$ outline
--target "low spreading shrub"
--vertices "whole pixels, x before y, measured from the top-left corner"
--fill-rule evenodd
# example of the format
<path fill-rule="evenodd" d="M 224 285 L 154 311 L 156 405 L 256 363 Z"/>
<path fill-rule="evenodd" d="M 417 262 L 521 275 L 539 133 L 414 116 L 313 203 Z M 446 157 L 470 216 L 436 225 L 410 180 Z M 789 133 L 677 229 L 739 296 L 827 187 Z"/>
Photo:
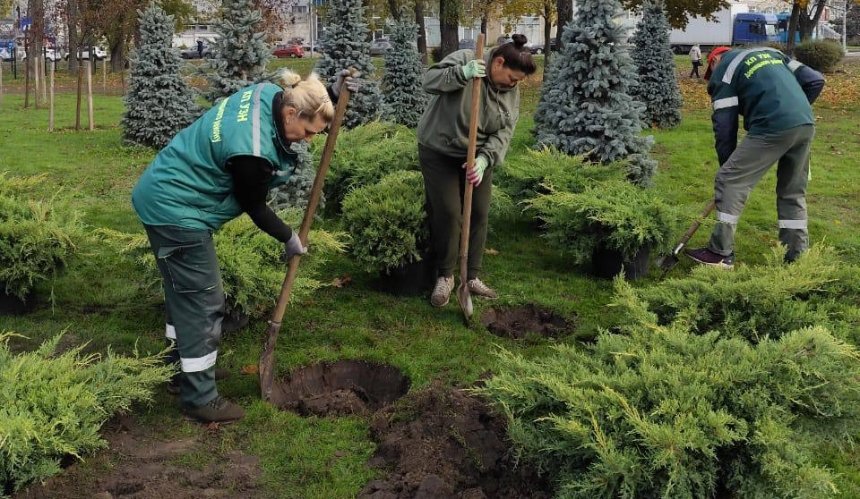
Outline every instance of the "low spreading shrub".
<path fill-rule="evenodd" d="M 99 433 L 101 426 L 116 413 L 128 410 L 132 404 L 151 400 L 153 387 L 168 380 L 173 373 L 173 367 L 165 364 L 160 356 L 139 356 L 136 351 L 132 357 L 119 356 L 109 351 L 104 355 L 82 353 L 83 346 L 60 353 L 55 352 L 60 336 L 46 342 L 35 352 L 13 354 L 8 347 L 9 333 L 0 334 L 0 496 L 11 493 L 32 482 L 44 479 L 59 472 L 61 460 L 71 456 L 78 458 L 107 445 Z"/>
<path fill-rule="evenodd" d="M 533 464 L 558 482 L 558 497 L 580 498 L 699 497 L 814 498 L 835 496 L 837 492 L 832 471 L 813 464 L 816 450 L 824 442 L 849 446 L 860 418 L 860 354 L 854 347 L 842 342 L 821 327 L 801 329 L 753 345 L 741 338 L 726 338 L 715 332 L 697 335 L 681 327 L 665 327 L 652 323 L 631 325 L 624 335 L 604 333 L 589 347 L 556 346 L 550 355 L 533 359 L 502 351 L 496 374 L 480 390 L 508 417 L 509 435 L 521 460 Z"/>
<path fill-rule="evenodd" d="M 339 134 L 337 148 L 332 158 L 324 189 L 326 196 L 328 213 L 338 213 L 345 196 L 354 189 L 373 184 L 392 172 L 407 170 L 418 170 L 419 166 L 415 131 L 403 125 L 377 121 L 345 130 Z M 313 148 L 315 155 L 320 155 L 323 148 L 322 143 L 316 143 Z M 315 164 L 320 159 L 316 157 Z"/>
<path fill-rule="evenodd" d="M 14 179 L 0 174 L 0 292 L 24 300 L 38 282 L 50 280 L 75 252 L 75 239 L 81 234 L 81 226 L 76 214 L 56 207 L 56 200 L 43 201 L 28 199 L 24 194 L 38 179 Z"/>
<path fill-rule="evenodd" d="M 226 313 L 230 315 L 248 315 L 252 317 L 262 317 L 274 305 L 287 270 L 287 264 L 283 257 L 284 245 L 258 229 L 246 215 L 226 224 L 214 237 L 226 299 Z M 319 276 L 319 269 L 335 254 L 344 251 L 344 234 L 312 229 L 309 239 L 310 251 L 302 259 L 301 268 L 293 287 L 291 300 L 300 300 L 305 298 L 324 285 Z M 145 234 L 128 234 L 101 228 L 97 233 L 121 252 L 131 257 L 144 271 L 145 285 L 158 289 L 162 281 Z M 296 209 L 278 213 L 294 230 L 299 230 L 302 213 Z"/>
<path fill-rule="evenodd" d="M 631 261 L 643 246 L 662 251 L 671 243 L 679 219 L 674 210 L 657 195 L 621 180 L 611 180 L 586 187 L 580 192 L 557 191 L 542 195 L 528 201 L 529 208 L 535 211 L 545 227 L 545 237 L 564 254 L 569 255 L 575 264 L 587 263 L 598 248 L 618 251 L 626 261 Z"/>
<path fill-rule="evenodd" d="M 368 272 L 385 272 L 412 262 L 420 260 L 428 237 L 423 179 L 419 172 L 408 171 L 392 173 L 377 183 L 359 188 L 347 195 L 343 203 L 343 218 L 346 230 L 352 236 L 351 254 Z"/>
<path fill-rule="evenodd" d="M 836 67 L 845 55 L 842 46 L 838 43 L 832 41 L 822 40 L 812 40 L 799 44 L 794 51 L 794 56 L 801 62 L 821 72 L 832 72 Z"/>
<path fill-rule="evenodd" d="M 616 304 L 628 318 L 634 316 L 643 304 L 655 322 L 687 328 L 696 333 L 718 331 L 725 336 L 738 336 L 754 342 L 777 337 L 785 332 L 817 325 L 825 325 L 840 338 L 860 345 L 860 268 L 841 261 L 835 251 L 825 246 L 814 246 L 790 266 L 783 263 L 784 248 L 775 248 L 764 266 L 740 266 L 729 273 L 705 266 L 696 268 L 687 276 L 665 280 L 658 285 L 636 289 L 621 281 L 616 282 Z"/>

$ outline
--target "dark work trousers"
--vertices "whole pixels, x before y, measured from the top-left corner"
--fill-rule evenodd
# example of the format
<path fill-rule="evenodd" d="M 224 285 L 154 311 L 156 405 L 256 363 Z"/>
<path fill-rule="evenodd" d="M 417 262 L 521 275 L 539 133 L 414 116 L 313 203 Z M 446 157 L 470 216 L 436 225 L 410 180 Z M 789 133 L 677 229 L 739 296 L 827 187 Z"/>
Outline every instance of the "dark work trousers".
<path fill-rule="evenodd" d="M 166 337 L 175 341 L 181 370 L 180 381 L 180 401 L 187 406 L 201 406 L 218 397 L 214 374 L 225 304 L 225 298 L 211 231 L 190 229 L 173 226 L 156 226 L 144 225 L 163 281 L 167 319 Z"/>
<path fill-rule="evenodd" d="M 692 70 L 690 74 L 691 79 L 694 75 L 696 78 L 700 78 L 699 69 L 701 65 L 701 61 L 692 61 Z"/>
<path fill-rule="evenodd" d="M 465 187 L 465 157 L 456 157 L 446 156 L 419 144 L 419 160 L 424 180 L 428 214 L 430 224 L 432 249 L 436 256 L 436 265 L 438 276 L 451 277 L 458 264 L 459 248 L 462 220 L 462 206 Z M 492 189 L 492 167 L 485 171 L 482 183 L 473 192 L 468 259 L 468 280 L 476 278 L 480 272 L 487 233 L 490 202 Z"/>
<path fill-rule="evenodd" d="M 730 157 L 719 169 L 715 181 L 715 193 L 717 224 L 712 234 L 709 249 L 725 257 L 733 253 L 735 230 L 747 199 L 752 189 L 773 165 L 777 164 L 777 184 L 776 188 L 779 234 L 780 242 L 787 247 L 786 259 L 792 261 L 808 248 L 807 209 L 805 195 L 808 181 L 810 148 L 815 132 L 814 126 L 806 125 L 767 135 L 747 135 Z"/>

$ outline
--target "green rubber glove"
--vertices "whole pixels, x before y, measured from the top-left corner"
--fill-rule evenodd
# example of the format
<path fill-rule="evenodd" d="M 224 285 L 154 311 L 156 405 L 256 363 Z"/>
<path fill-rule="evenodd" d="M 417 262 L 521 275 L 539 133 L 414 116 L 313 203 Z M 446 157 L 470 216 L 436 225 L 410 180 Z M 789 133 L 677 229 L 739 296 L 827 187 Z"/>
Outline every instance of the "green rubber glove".
<path fill-rule="evenodd" d="M 484 156 L 477 156 L 475 162 L 473 169 L 467 169 L 467 179 L 474 187 L 478 187 L 481 183 L 483 179 L 484 173 L 488 166 L 488 159 Z"/>
<path fill-rule="evenodd" d="M 480 78 L 484 78 L 486 75 L 486 68 L 484 60 L 475 59 L 460 67 L 466 79 Z"/>

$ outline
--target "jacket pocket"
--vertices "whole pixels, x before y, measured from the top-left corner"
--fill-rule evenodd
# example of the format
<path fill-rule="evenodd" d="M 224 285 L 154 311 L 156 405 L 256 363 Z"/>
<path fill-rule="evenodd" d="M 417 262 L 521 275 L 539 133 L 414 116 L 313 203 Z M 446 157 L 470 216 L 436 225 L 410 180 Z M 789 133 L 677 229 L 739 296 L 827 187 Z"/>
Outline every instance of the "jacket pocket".
<path fill-rule="evenodd" d="M 217 259 L 212 240 L 186 243 L 172 246 L 164 246 L 158 249 L 157 254 L 158 259 L 163 262 L 168 272 L 170 281 L 173 288 L 177 293 L 192 293 L 211 289 L 219 285 L 220 277 Z"/>

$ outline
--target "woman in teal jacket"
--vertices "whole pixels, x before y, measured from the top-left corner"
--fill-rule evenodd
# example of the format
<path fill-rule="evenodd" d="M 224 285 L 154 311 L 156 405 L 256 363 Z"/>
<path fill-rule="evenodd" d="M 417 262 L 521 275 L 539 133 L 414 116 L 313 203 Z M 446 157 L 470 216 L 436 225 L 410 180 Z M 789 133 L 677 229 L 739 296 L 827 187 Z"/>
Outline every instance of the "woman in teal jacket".
<path fill-rule="evenodd" d="M 181 371 L 177 381 L 184 413 L 204 422 L 237 420 L 243 416 L 243 409 L 218 395 L 214 376 L 225 300 L 212 234 L 228 221 L 246 212 L 259 228 L 284 243 L 288 257 L 306 252 L 297 235 L 266 204 L 266 196 L 269 190 L 287 181 L 296 163 L 296 155 L 290 148 L 291 143 L 310 139 L 327 127 L 334 115 L 332 100 L 337 97 L 313 75 L 303 81 L 296 73 L 284 72 L 280 84 L 260 83 L 247 87 L 224 99 L 176 136 L 156 157 L 140 178 L 131 195 L 134 208 L 143 223 L 163 279 L 167 317 L 166 337 L 175 342 Z M 343 71 L 332 88 L 337 89 L 345 77 L 351 89 L 357 83 Z"/>

